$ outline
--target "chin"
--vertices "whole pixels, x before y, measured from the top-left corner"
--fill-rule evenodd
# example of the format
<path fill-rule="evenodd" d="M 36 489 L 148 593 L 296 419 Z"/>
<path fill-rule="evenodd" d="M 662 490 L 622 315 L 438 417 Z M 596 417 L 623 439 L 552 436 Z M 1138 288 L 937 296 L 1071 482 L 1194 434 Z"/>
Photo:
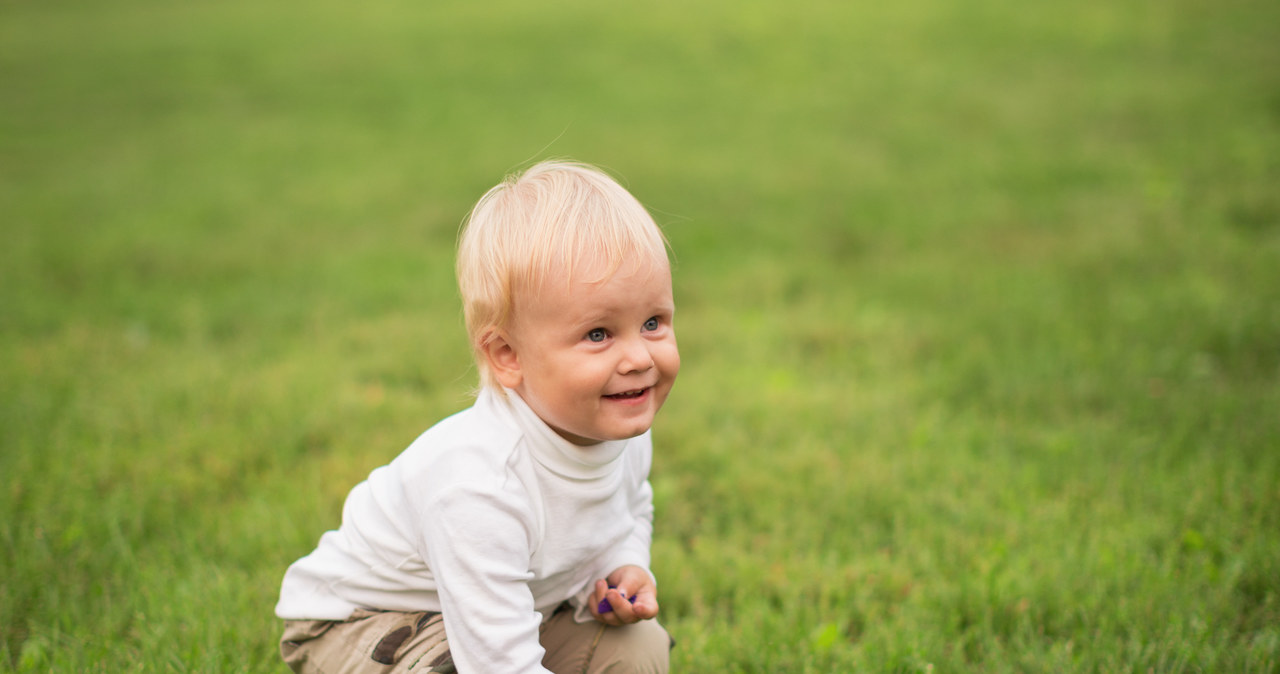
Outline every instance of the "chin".
<path fill-rule="evenodd" d="M 641 435 L 650 430 L 652 424 L 648 423 L 647 424 L 629 429 L 621 430 L 614 438 L 620 440 L 633 438 Z"/>

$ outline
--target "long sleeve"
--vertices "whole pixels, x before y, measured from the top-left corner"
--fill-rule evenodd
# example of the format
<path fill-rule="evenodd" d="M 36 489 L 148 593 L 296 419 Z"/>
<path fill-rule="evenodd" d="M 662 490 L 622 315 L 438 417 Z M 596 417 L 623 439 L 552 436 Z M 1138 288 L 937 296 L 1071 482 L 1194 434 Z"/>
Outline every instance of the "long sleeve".
<path fill-rule="evenodd" d="M 446 628 L 454 660 L 461 672 L 545 672 L 541 665 L 543 651 L 538 638 L 540 619 L 529 583 L 533 577 L 528 564 L 533 545 L 534 518 L 506 494 L 483 485 L 465 485 L 445 491 L 432 501 L 431 516 L 424 519 L 423 535 L 430 541 L 448 541 L 448 545 L 428 545 L 428 562 L 437 579 Z"/>

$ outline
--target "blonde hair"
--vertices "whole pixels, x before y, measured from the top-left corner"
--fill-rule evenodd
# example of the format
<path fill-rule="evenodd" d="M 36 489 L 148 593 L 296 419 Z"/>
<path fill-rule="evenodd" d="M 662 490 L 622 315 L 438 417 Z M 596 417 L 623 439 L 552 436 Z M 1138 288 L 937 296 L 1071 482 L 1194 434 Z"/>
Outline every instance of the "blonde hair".
<path fill-rule="evenodd" d="M 604 271 L 587 282 L 607 281 L 626 261 L 667 261 L 667 240 L 645 208 L 612 178 L 593 166 L 570 161 L 548 160 L 508 177 L 480 198 L 460 232 L 456 268 L 467 332 L 483 384 L 501 393 L 502 389 L 487 366 L 484 350 L 496 330 L 507 330 L 513 314 L 516 294 L 541 287 L 546 280 L 561 275 L 572 280 L 580 267 Z"/>

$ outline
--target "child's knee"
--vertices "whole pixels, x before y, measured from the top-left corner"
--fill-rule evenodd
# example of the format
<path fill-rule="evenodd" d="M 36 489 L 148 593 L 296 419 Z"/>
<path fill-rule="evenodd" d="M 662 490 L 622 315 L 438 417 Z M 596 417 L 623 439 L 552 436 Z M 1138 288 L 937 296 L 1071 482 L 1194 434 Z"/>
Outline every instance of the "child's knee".
<path fill-rule="evenodd" d="M 669 667 L 669 655 L 672 642 L 666 630 L 655 620 L 646 620 L 620 627 L 605 628 L 592 657 L 588 671 L 593 673 L 626 674 L 665 674 Z"/>

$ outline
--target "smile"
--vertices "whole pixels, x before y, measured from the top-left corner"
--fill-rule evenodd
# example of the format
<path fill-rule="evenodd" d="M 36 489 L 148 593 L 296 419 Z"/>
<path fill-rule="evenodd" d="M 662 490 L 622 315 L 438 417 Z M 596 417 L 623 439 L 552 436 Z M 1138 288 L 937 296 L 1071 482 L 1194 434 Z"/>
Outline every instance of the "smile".
<path fill-rule="evenodd" d="M 609 399 L 618 400 L 629 400 L 641 397 L 651 389 L 645 388 L 614 394 L 603 396 Z"/>

